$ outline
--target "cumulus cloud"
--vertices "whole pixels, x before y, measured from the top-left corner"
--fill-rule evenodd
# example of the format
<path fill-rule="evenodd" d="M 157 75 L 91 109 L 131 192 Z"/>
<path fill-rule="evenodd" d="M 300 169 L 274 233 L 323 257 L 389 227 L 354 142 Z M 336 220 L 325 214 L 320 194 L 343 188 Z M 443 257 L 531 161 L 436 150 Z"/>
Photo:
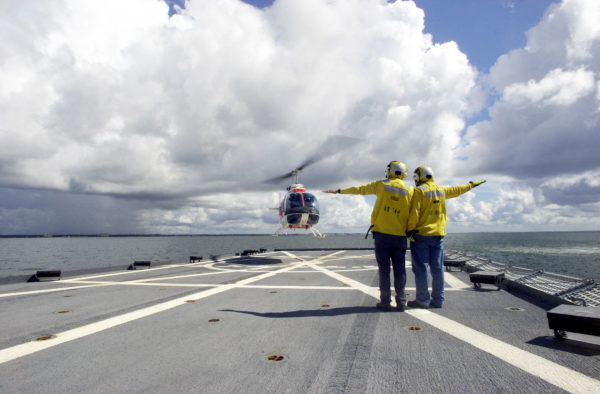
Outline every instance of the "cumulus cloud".
<path fill-rule="evenodd" d="M 468 128 L 459 154 L 465 159 L 459 163 L 461 171 L 490 174 L 494 178 L 504 180 L 494 185 L 497 195 L 489 220 L 490 226 L 501 226 L 507 229 L 513 228 L 550 230 L 555 229 L 597 229 L 600 223 L 597 219 L 600 199 L 600 195 L 596 179 L 600 171 L 600 157 L 597 152 L 600 145 L 600 103 L 599 99 L 600 61 L 600 30 L 596 22 L 600 16 L 600 4 L 594 1 L 578 0 L 565 0 L 549 7 L 541 21 L 527 32 L 527 45 L 501 56 L 483 80 L 494 93 L 496 100 L 488 111 L 490 119 L 474 124 Z"/>
<path fill-rule="evenodd" d="M 1 70 L 3 90 L 0 99 L 3 127 L 0 137 L 0 186 L 38 189 L 146 200 L 184 201 L 164 218 L 166 223 L 204 220 L 207 208 L 193 206 L 200 195 L 204 202 L 223 201 L 222 194 L 266 190 L 259 181 L 300 164 L 330 135 L 337 134 L 361 138 L 365 143 L 354 152 L 320 162 L 318 170 L 306 170 L 302 180 L 316 188 L 348 178 L 366 182 L 392 159 L 401 158 L 409 163 L 424 160 L 443 168 L 452 158 L 452 147 L 459 143 L 465 115 L 477 110 L 476 73 L 454 43 L 433 44 L 429 35 L 423 34 L 424 13 L 411 2 L 361 1 L 280 0 L 263 11 L 236 0 L 188 2 L 181 13 L 168 18 L 168 7 L 164 2 L 55 0 L 47 2 L 42 13 L 34 1 L 19 2 L 4 13 L 1 33 L 3 42 Z M 156 229 L 161 217 L 143 212 L 144 221 Z M 253 216 L 246 206 L 242 215 Z"/>
<path fill-rule="evenodd" d="M 526 47 L 512 51 L 500 57 L 488 76 L 489 83 L 499 94 L 499 98 L 489 110 L 490 120 L 473 125 L 467 130 L 464 153 L 469 158 L 468 165 L 475 170 L 493 174 L 510 175 L 518 179 L 537 182 L 541 180 L 562 176 L 566 176 L 600 168 L 600 160 L 596 150 L 600 143 L 600 117 L 598 95 L 598 84 L 600 68 L 600 30 L 594 20 L 600 19 L 600 4 L 594 1 L 576 0 L 566 0 L 562 3 L 551 6 L 540 23 L 528 32 L 528 41 Z"/>
<path fill-rule="evenodd" d="M 583 68 L 571 71 L 564 71 L 561 69 L 552 70 L 539 81 L 531 80 L 525 84 L 515 83 L 508 86 L 504 89 L 504 99 L 516 106 L 530 104 L 535 104 L 542 107 L 549 106 L 554 106 L 565 107 L 573 105 L 576 101 L 587 96 L 595 90 L 594 82 L 595 78 L 594 72 L 588 71 Z"/>
<path fill-rule="evenodd" d="M 494 198 L 489 201 L 481 199 L 482 190 L 478 189 L 454 199 L 447 201 L 448 217 L 448 232 L 507 231 L 550 231 L 554 230 L 571 231 L 594 230 L 600 226 L 600 202 L 590 194 L 590 188 L 568 188 L 568 202 L 564 193 L 556 193 L 556 190 L 549 187 L 528 187 L 514 181 L 512 182 L 502 182 L 493 189 Z M 588 194 L 580 194 L 584 189 Z"/>
<path fill-rule="evenodd" d="M 273 232 L 278 216 L 267 208 L 278 204 L 278 190 L 261 181 L 291 170 L 312 155 L 331 134 L 358 138 L 362 143 L 305 168 L 300 180 L 314 190 L 359 184 L 381 177 L 388 161 L 402 159 L 411 168 L 425 164 L 432 166 L 442 181 L 484 175 L 503 180 L 536 179 L 530 190 L 515 182 L 515 192 L 496 190 L 491 181 L 485 194 L 477 193 L 455 204 L 457 223 L 473 221 L 508 225 L 514 221 L 527 225 L 526 217 L 537 218 L 543 205 L 564 203 L 563 188 L 545 181 L 554 177 L 598 169 L 599 53 L 598 6 L 595 1 L 568 0 L 549 9 L 541 22 L 529 31 L 527 46 L 502 56 L 487 76 L 481 76 L 454 42 L 436 43 L 424 31 L 424 13 L 413 2 L 376 0 L 278 0 L 267 9 L 257 9 L 238 0 L 189 1 L 181 12 L 170 17 L 168 7 L 163 1 L 48 0 L 41 8 L 35 0 L 24 0 L 1 10 L 0 86 L 0 186 L 5 193 L 0 212 L 3 233 L 54 232 L 149 232 L 154 233 Z M 348 196 L 332 198 L 321 194 L 322 225 L 327 231 L 364 230 L 373 200 Z M 486 89 L 495 89 L 499 98 L 489 110 L 490 119 L 470 126 L 465 133 L 466 120 L 484 107 Z M 593 196 L 583 199 L 587 208 L 595 209 Z M 584 180 L 575 187 L 595 188 Z M 68 205 L 81 207 L 68 214 Z"/>

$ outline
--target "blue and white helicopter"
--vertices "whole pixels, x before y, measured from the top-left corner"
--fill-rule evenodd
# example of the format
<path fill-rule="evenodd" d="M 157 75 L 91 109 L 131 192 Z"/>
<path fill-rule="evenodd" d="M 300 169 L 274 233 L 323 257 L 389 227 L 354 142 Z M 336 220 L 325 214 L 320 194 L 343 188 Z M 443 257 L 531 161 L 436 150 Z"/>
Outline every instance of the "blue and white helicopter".
<path fill-rule="evenodd" d="M 291 171 L 276 177 L 267 180 L 266 183 L 280 183 L 285 180 L 293 177 L 295 182 L 286 188 L 286 193 L 277 208 L 270 208 L 273 210 L 278 210 L 280 219 L 280 226 L 275 233 L 276 236 L 286 232 L 289 229 L 303 229 L 311 231 L 314 236 L 319 237 L 326 237 L 313 226 L 318 224 L 320 217 L 318 200 L 315 195 L 307 191 L 303 184 L 299 183 L 299 173 L 308 166 L 316 162 L 350 147 L 360 140 L 350 137 L 335 135 L 329 136 L 321 148 L 312 156 L 300 165 Z"/>

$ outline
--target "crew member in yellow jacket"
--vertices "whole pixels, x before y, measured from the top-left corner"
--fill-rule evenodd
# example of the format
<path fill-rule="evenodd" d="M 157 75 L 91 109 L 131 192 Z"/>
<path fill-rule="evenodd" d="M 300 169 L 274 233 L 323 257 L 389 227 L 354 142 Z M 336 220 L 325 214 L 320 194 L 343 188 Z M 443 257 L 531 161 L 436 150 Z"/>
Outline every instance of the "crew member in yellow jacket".
<path fill-rule="evenodd" d="M 445 200 L 456 197 L 485 182 L 485 180 L 472 182 L 461 186 L 440 186 L 434 183 L 433 171 L 428 166 L 421 166 L 416 169 L 413 176 L 416 186 L 413 194 L 407 228 L 407 235 L 411 241 L 410 245 L 412 262 L 412 269 L 415 276 L 416 290 L 416 300 L 407 302 L 409 307 L 424 308 L 441 308 L 444 302 L 443 238 L 445 235 L 446 219 L 446 209 Z M 428 268 L 432 278 L 431 300 L 428 287 Z"/>
<path fill-rule="evenodd" d="M 390 261 L 393 268 L 394 280 L 394 286 L 396 294 L 396 303 L 398 311 L 404 311 L 406 304 L 405 286 L 406 282 L 405 255 L 407 247 L 406 227 L 413 188 L 404 184 L 403 180 L 406 176 L 406 165 L 398 161 L 393 161 L 388 164 L 386 172 L 386 179 L 373 181 L 365 185 L 334 190 L 325 190 L 324 193 L 334 193 L 364 195 L 376 195 L 377 197 L 371 216 L 371 230 L 373 234 L 375 249 L 375 254 L 378 265 L 379 278 L 380 300 L 376 307 L 381 310 L 388 311 L 392 309 L 391 304 Z"/>

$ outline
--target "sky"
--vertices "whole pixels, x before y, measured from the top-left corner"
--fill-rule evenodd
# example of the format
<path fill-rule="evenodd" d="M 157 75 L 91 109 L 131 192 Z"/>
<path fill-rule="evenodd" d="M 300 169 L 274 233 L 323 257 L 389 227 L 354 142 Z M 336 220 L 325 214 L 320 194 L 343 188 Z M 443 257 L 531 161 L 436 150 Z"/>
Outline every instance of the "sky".
<path fill-rule="evenodd" d="M 420 165 L 432 166 L 437 184 L 456 185 L 486 178 L 484 185 L 448 202 L 448 232 L 494 231 L 600 231 L 600 3 L 596 0 L 387 1 L 383 0 L 191 0 L 184 3 L 155 0 L 47 0 L 42 7 L 37 0 L 0 1 L 0 168 L 0 235 L 52 234 L 271 234 L 279 227 L 276 207 L 288 184 L 271 185 L 263 181 L 291 170 L 316 152 L 329 149 L 332 154 L 304 169 L 299 180 L 320 199 L 320 232 L 366 232 L 374 197 L 323 194 L 320 190 L 358 185 L 383 178 L 386 164 L 394 159 L 406 162 L 410 173 Z M 358 143 L 340 152 L 327 143 L 337 136 L 350 137 Z"/>

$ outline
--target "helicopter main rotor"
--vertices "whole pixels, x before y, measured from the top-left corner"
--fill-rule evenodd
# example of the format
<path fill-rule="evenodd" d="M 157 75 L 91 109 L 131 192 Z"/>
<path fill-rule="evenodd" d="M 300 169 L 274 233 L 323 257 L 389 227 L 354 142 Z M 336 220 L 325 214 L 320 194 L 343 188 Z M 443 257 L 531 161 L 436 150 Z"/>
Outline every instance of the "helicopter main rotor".
<path fill-rule="evenodd" d="M 360 140 L 356 138 L 338 135 L 330 135 L 315 153 L 294 169 L 286 173 L 266 180 L 265 183 L 276 184 L 281 183 L 282 181 L 295 176 L 295 183 L 298 183 L 299 173 L 307 167 L 330 156 L 332 156 L 342 151 L 351 147 L 360 141 Z"/>

